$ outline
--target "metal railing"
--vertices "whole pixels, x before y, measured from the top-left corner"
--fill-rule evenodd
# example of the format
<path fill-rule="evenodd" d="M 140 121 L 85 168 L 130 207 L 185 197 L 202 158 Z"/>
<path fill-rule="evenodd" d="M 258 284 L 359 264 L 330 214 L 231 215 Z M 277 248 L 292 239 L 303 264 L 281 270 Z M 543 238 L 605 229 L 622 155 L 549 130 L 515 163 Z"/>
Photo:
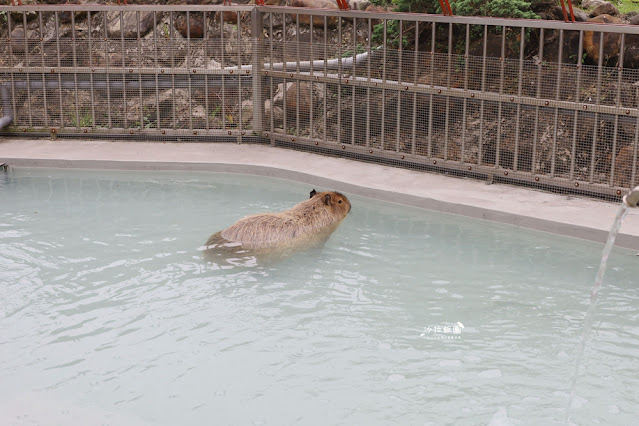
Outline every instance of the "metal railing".
<path fill-rule="evenodd" d="M 121 138 L 257 142 L 328 152 L 360 159 L 549 188 L 562 192 L 585 192 L 614 200 L 637 184 L 639 73 L 639 27 L 615 25 L 329 10 L 263 6 L 62 6 L 0 7 L 0 89 L 4 116 L 0 122 L 6 134 L 65 137 L 82 136 Z"/>

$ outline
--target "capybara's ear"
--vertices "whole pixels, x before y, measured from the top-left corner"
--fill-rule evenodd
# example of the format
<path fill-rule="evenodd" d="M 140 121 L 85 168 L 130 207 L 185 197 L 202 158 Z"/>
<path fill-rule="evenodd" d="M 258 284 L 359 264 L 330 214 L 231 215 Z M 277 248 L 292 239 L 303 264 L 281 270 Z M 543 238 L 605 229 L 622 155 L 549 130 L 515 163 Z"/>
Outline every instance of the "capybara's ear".
<path fill-rule="evenodd" d="M 310 197 L 308 198 L 311 198 L 318 193 L 316 191 L 314 188 L 310 193 Z"/>
<path fill-rule="evenodd" d="M 326 194 L 324 197 L 324 203 L 327 205 L 329 205 L 331 201 L 331 197 L 330 194 Z"/>

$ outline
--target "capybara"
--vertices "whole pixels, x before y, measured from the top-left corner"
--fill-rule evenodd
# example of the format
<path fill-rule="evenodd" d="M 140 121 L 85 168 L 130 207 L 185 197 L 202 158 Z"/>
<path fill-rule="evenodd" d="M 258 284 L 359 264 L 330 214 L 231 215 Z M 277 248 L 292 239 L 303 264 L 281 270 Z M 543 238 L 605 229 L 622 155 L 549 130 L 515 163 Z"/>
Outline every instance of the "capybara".
<path fill-rule="evenodd" d="M 276 213 L 264 213 L 245 217 L 226 229 L 212 235 L 206 243 L 206 250 L 226 251 L 231 250 L 237 253 L 254 252 L 264 252 L 293 249 L 317 244 L 325 241 L 347 215 L 352 207 L 349 201 L 344 195 L 337 192 L 317 192 L 313 189 L 310 194 L 310 198 L 285 211 Z"/>

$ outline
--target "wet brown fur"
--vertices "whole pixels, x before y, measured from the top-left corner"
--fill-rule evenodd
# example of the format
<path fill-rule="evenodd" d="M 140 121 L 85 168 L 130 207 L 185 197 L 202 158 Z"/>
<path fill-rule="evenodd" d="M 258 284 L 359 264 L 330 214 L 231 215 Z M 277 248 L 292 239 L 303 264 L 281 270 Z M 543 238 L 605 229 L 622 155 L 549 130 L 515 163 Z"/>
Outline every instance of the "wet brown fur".
<path fill-rule="evenodd" d="M 276 213 L 264 213 L 245 217 L 226 229 L 212 235 L 206 243 L 207 248 L 212 249 L 229 248 L 235 250 L 241 249 L 256 251 L 264 251 L 274 249 L 282 249 L 313 244 L 318 241 L 322 241 L 328 238 L 350 211 L 351 205 L 348 199 L 343 195 L 337 192 L 325 192 L 317 193 L 313 190 L 310 198 L 285 211 Z"/>

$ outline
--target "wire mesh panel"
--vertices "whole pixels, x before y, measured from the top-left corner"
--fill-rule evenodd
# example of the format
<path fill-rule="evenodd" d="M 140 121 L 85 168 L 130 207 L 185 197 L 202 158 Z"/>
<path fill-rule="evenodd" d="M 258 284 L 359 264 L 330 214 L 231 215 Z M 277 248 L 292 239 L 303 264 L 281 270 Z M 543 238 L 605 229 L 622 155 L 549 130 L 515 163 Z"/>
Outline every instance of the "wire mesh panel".
<path fill-rule="evenodd" d="M 4 115 L 12 118 L 8 132 L 53 135 L 107 135 L 111 137 L 255 141 L 323 151 L 388 164 L 480 177 L 568 192 L 584 192 L 614 199 L 639 182 L 637 175 L 639 100 L 639 30 L 629 26 L 363 12 L 265 6 L 79 6 L 0 7 L 6 19 L 0 22 L 0 90 Z"/>
<path fill-rule="evenodd" d="M 155 6 L 151 7 L 73 6 L 31 6 L 19 8 L 5 8 L 5 23 L 0 30 L 4 42 L 0 48 L 3 56 L 2 71 L 3 83 L 10 93 L 13 116 L 12 128 L 28 132 L 44 132 L 54 134 L 104 134 L 113 136 L 206 135 L 242 136 L 252 125 L 252 50 L 254 42 L 251 31 L 250 7 L 234 7 L 231 11 L 219 6 L 202 8 Z"/>

